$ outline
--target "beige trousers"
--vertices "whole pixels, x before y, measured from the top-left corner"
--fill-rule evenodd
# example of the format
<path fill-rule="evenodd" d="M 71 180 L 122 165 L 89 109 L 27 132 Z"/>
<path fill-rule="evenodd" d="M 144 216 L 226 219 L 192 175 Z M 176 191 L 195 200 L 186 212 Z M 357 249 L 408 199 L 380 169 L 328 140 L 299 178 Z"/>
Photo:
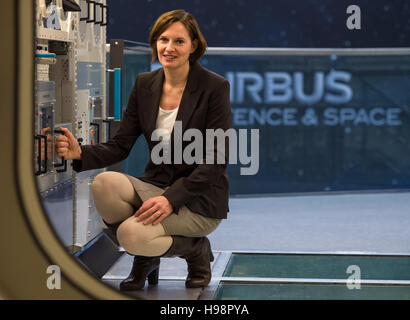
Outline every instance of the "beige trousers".
<path fill-rule="evenodd" d="M 145 225 L 141 222 L 138 222 L 134 214 L 144 201 L 148 200 L 149 198 L 161 195 L 165 189 L 160 188 L 123 173 L 107 171 L 97 175 L 92 184 L 92 190 L 95 204 L 98 211 L 103 220 L 110 224 L 122 223 L 118 226 L 117 235 L 118 240 L 122 247 L 129 253 L 134 255 L 151 256 L 159 256 L 165 253 L 170 247 L 172 243 L 172 235 L 180 235 L 188 237 L 202 237 L 214 231 L 220 223 L 221 219 L 208 218 L 195 213 L 191 211 L 185 206 L 181 207 L 178 214 L 173 213 L 166 218 L 160 223 L 156 225 Z"/>

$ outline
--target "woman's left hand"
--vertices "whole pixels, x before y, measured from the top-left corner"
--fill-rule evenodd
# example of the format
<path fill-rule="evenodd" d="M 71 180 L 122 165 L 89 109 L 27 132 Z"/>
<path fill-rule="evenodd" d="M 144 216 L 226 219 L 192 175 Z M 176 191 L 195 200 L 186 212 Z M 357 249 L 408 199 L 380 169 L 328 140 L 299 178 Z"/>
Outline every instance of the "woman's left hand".
<path fill-rule="evenodd" d="M 148 224 L 153 223 L 154 226 L 159 223 L 174 211 L 172 206 L 166 197 L 162 196 L 157 196 L 159 197 L 154 197 L 149 199 L 144 202 L 140 208 L 136 211 L 135 216 L 138 217 L 137 221 L 143 221 L 144 224 Z"/>

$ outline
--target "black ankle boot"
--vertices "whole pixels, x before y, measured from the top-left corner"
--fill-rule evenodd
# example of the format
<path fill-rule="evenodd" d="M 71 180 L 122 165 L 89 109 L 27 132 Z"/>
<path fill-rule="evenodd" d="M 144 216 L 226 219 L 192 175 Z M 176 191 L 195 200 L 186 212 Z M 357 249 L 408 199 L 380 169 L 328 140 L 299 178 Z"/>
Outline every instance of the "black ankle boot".
<path fill-rule="evenodd" d="M 129 291 L 138 290 L 144 288 L 146 279 L 148 278 L 148 283 L 152 285 L 158 284 L 159 271 L 160 261 L 159 257 L 134 256 L 133 266 L 130 273 L 128 277 L 120 283 L 120 290 L 125 291 Z"/>
<path fill-rule="evenodd" d="M 160 261 L 159 257 L 154 257 L 134 256 L 133 266 L 130 273 L 128 277 L 120 283 L 120 290 L 125 291 L 129 291 L 136 290 L 144 288 L 145 284 L 145 281 L 148 277 L 148 282 L 150 285 L 154 285 L 158 284 L 159 270 Z M 116 234 L 117 230 L 119 226 L 122 222 L 111 224 L 108 223 L 103 220 L 103 221 L 111 232 L 111 238 L 115 241 L 118 246 L 120 246 Z"/>
<path fill-rule="evenodd" d="M 172 236 L 173 240 L 173 243 L 168 251 L 162 257 L 172 257 L 179 256 L 185 259 L 188 265 L 188 275 L 185 284 L 187 288 L 203 287 L 208 285 L 211 279 L 212 273 L 210 264 L 214 259 L 211 249 L 210 243 L 207 237 L 195 238 L 176 236 Z"/>

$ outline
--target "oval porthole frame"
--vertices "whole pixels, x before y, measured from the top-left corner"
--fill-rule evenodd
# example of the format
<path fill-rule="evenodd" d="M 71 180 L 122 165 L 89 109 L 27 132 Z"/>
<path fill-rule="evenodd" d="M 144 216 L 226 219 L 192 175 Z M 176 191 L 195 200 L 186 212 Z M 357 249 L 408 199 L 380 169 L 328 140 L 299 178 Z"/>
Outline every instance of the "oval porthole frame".
<path fill-rule="evenodd" d="M 60 242 L 48 221 L 43 209 L 35 179 L 33 164 L 33 154 L 34 110 L 33 106 L 34 98 L 34 32 L 35 2 L 28 0 L 16 0 L 15 6 L 16 12 L 17 46 L 16 81 L 17 99 L 14 111 L 15 121 L 15 169 L 15 177 L 23 214 L 32 234 L 36 240 L 36 244 L 49 261 L 60 267 L 62 277 L 78 290 L 78 297 L 87 296 L 91 299 L 105 299 L 114 300 L 133 299 L 124 294 L 105 284 L 82 267 Z M 59 294 L 59 299 L 64 299 L 64 294 Z M 69 297 L 72 298 L 72 291 Z"/>

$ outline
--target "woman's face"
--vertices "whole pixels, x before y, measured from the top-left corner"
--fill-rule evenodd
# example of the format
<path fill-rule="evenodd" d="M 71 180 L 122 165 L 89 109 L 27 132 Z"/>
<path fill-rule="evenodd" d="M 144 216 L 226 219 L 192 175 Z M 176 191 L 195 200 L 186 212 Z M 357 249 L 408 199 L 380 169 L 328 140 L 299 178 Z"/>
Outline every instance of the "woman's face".
<path fill-rule="evenodd" d="M 184 25 L 180 22 L 175 22 L 170 25 L 158 38 L 157 43 L 156 41 L 159 62 L 163 65 L 164 68 L 177 68 L 189 64 L 189 58 L 190 54 L 196 50 L 197 44 L 197 40 L 191 41 L 188 31 Z"/>

